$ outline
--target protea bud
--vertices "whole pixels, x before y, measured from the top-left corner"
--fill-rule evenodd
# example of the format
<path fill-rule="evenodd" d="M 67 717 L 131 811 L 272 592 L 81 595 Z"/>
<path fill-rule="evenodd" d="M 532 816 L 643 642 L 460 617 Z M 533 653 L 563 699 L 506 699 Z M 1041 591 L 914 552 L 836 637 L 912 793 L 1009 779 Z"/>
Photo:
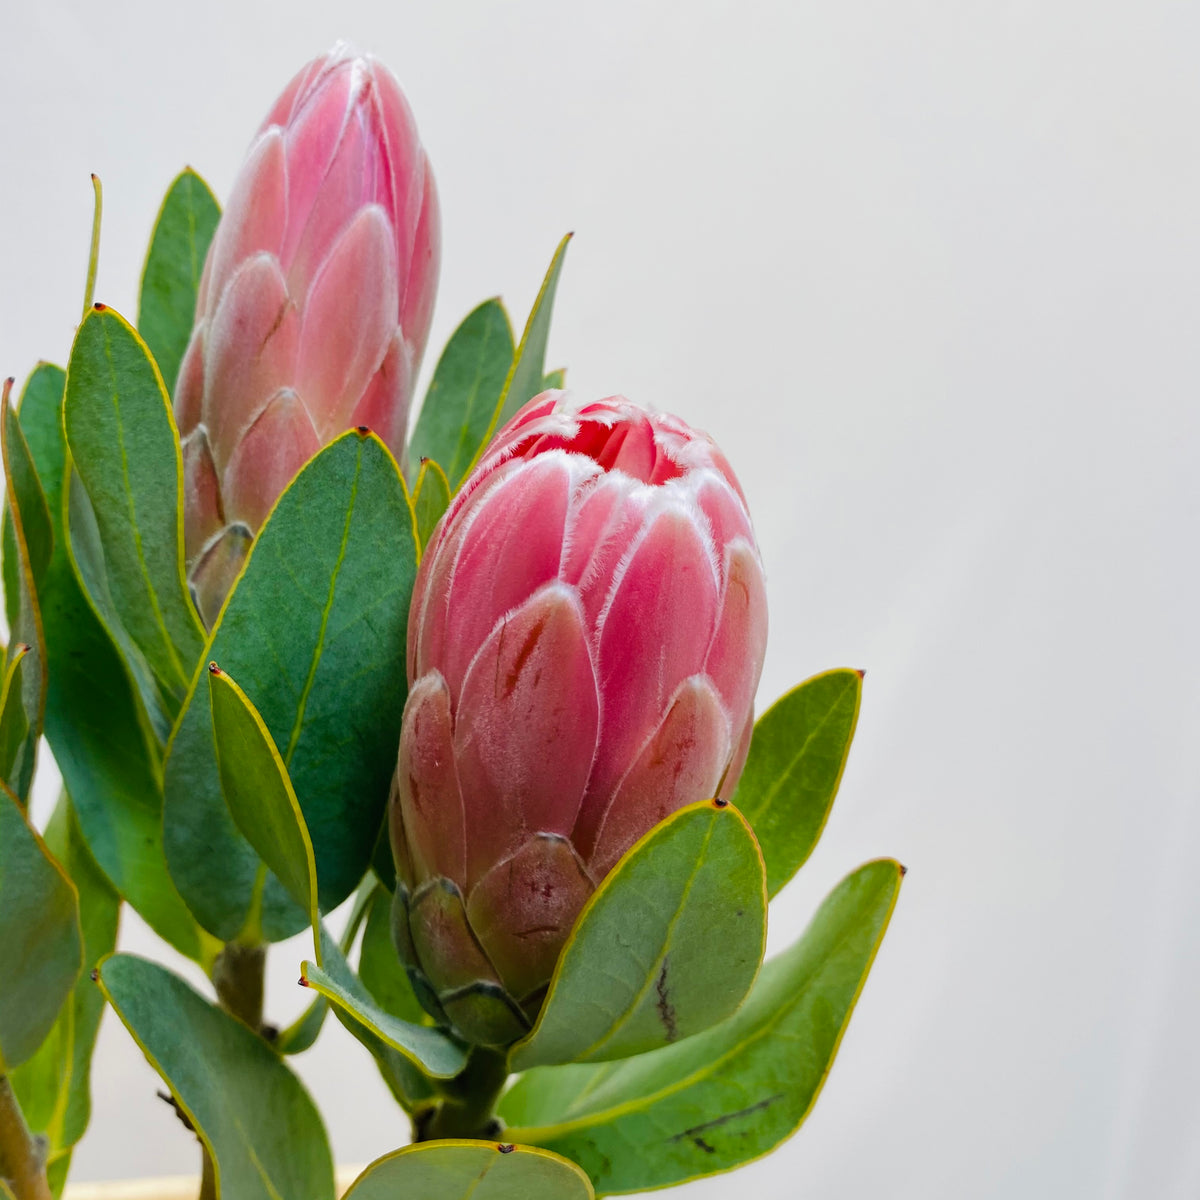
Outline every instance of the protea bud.
<path fill-rule="evenodd" d="M 438 274 L 440 221 L 434 181 L 407 104 L 394 78 L 381 64 L 338 47 L 303 68 L 276 102 L 252 145 L 208 252 L 198 295 L 195 328 L 177 381 L 175 407 L 184 449 L 186 488 L 185 542 L 193 590 L 203 617 L 211 623 L 253 537 L 283 488 L 318 449 L 351 426 L 368 425 L 401 457 L 410 396 L 428 333 Z"/>
<path fill-rule="evenodd" d="M 744 497 L 726 460 L 710 439 L 673 417 L 648 414 L 619 396 L 575 410 L 559 392 L 547 392 L 528 403 L 500 433 L 451 505 L 419 567 L 407 638 L 410 696 L 405 709 L 389 820 L 398 873 L 394 936 L 425 1005 L 473 1042 L 502 1045 L 520 1035 L 539 1008 L 560 951 L 585 901 L 626 850 L 667 815 L 688 803 L 731 792 L 745 760 L 767 629 L 764 577 Z"/>

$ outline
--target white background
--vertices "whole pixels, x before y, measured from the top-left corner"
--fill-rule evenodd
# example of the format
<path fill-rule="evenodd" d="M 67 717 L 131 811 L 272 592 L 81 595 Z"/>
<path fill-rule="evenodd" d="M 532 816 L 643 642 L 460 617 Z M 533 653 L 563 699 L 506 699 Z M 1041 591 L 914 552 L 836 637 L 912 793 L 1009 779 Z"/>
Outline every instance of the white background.
<path fill-rule="evenodd" d="M 24 376 L 39 356 L 64 361 L 81 301 L 94 169 L 107 188 L 98 297 L 133 315 L 143 251 L 163 189 L 185 162 L 226 196 L 250 136 L 276 93 L 301 63 L 344 35 L 388 62 L 406 87 L 439 180 L 444 214 L 444 269 L 426 374 L 451 328 L 479 299 L 502 292 L 519 326 L 558 236 L 573 228 L 549 355 L 589 397 L 617 392 L 681 414 L 718 437 L 744 481 L 769 572 L 772 630 L 760 703 L 821 668 L 866 667 L 864 713 L 839 800 L 819 850 L 772 910 L 772 947 L 794 939 L 827 888 L 864 858 L 894 853 L 911 868 L 889 934 L 817 1110 L 791 1142 L 736 1177 L 691 1186 L 686 1196 L 981 1198 L 1192 1198 L 1200 1193 L 1200 899 L 1197 741 L 1200 241 L 1200 12 L 1168 2 L 688 3 L 367 0 L 126 4 L 4 1 L 0 23 L 0 371 Z M 111 1013 L 99 1039 L 95 1119 L 77 1154 L 75 1179 L 195 1170 L 196 1147 L 154 1093 L 158 1082 Z M 296 1066 L 319 1098 L 339 1161 L 363 1162 L 399 1144 L 406 1128 L 364 1053 L 335 1024 Z M 272 953 L 269 1009 L 280 1020 L 299 1009 L 297 942 Z M 124 946 L 157 952 L 142 925 L 126 916 Z"/>

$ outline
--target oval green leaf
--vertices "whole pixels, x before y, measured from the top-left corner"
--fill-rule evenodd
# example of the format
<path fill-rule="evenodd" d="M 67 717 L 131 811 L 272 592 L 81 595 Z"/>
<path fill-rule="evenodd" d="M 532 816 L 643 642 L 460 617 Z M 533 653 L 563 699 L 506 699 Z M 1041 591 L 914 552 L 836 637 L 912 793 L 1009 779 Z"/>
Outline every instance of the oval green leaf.
<path fill-rule="evenodd" d="M 327 945 L 322 956 L 325 970 L 308 961 L 302 963 L 301 980 L 305 985 L 316 990 L 329 1001 L 339 1015 L 348 1018 L 347 1028 L 374 1052 L 373 1040 L 378 1040 L 402 1055 L 431 1077 L 445 1079 L 457 1075 L 466 1065 L 467 1049 L 438 1029 L 393 1017 L 375 1002 L 339 955 L 331 955 Z"/>
<path fill-rule="evenodd" d="M 479 1200 L 592 1200 L 593 1192 L 586 1174 L 574 1163 L 543 1150 L 505 1143 L 446 1140 L 408 1146 L 371 1163 L 352 1185 L 343 1200 Z"/>
<path fill-rule="evenodd" d="M 183 537 L 183 472 L 179 437 L 160 374 L 144 342 L 122 317 L 99 305 L 87 313 L 77 332 L 68 367 L 64 419 L 68 447 L 94 516 L 116 625 L 111 631 L 120 646 L 127 637 L 145 659 L 173 715 L 185 695 L 205 636 L 185 581 Z M 94 593 L 91 600 L 103 615 L 107 606 Z"/>
<path fill-rule="evenodd" d="M 209 664 L 210 705 L 219 776 L 225 800 L 235 824 L 294 899 L 309 915 L 312 926 L 317 925 L 317 883 L 312 843 L 286 769 L 262 718 L 237 683 L 214 662 Z"/>
<path fill-rule="evenodd" d="M 181 361 L 189 340 L 195 318 L 196 300 L 207 251 L 220 217 L 220 208 L 209 187 L 197 173 L 188 167 L 177 176 L 166 193 L 158 215 L 142 273 L 138 314 L 138 330 L 153 355 L 163 379 L 173 395 Z"/>
<path fill-rule="evenodd" d="M 219 1195 L 234 1200 L 334 1200 L 334 1172 L 326 1135 L 315 1106 L 301 1083 L 263 1040 L 235 1018 L 215 1007 L 165 967 L 124 953 L 107 959 L 98 971 L 102 991 L 213 1157 Z"/>
<path fill-rule="evenodd" d="M 395 460 L 375 435 L 351 432 L 331 443 L 305 467 L 281 497 L 253 545 L 248 561 L 215 626 L 206 655 L 235 677 L 258 710 L 284 761 L 315 850 L 320 909 L 330 912 L 355 889 L 369 863 L 383 819 L 406 692 L 405 632 L 416 561 L 415 522 Z M 221 789 L 204 665 L 200 665 L 171 741 L 165 766 L 164 838 L 170 873 L 198 920 L 216 936 L 230 941 L 244 928 L 254 900 L 260 858 L 233 823 Z M 280 940 L 302 929 L 310 918 L 273 877 L 262 891 L 262 934 L 270 941 Z"/>
<path fill-rule="evenodd" d="M 780 698 L 755 724 L 750 750 L 734 798 L 757 836 L 766 866 L 768 894 L 774 897 L 809 857 L 827 821 L 844 770 L 858 718 L 862 687 L 862 673 L 840 668 L 813 677 Z"/>
<path fill-rule="evenodd" d="M 8 523 L 15 555 L 16 599 L 7 606 L 14 615 L 11 641 L 5 656 L 5 681 L 12 671 L 19 707 L 9 712 L 4 737 L 4 761 L 0 765 L 0 777 L 22 805 L 26 803 L 34 774 L 38 741 L 42 732 L 47 678 L 46 649 L 38 591 L 53 551 L 53 537 L 46 500 L 17 417 L 9 405 L 10 380 L 4 384 L 0 425 L 0 451 L 4 465 Z"/>
<path fill-rule="evenodd" d="M 6 787 L 0 787 L 0 981 L 0 1076 L 30 1059 L 48 1036 L 82 969 L 83 949 L 77 890 L 29 823 L 18 801 Z"/>
<path fill-rule="evenodd" d="M 26 382 L 18 416 L 47 499 L 54 535 L 53 552 L 38 593 L 46 640 L 48 677 L 44 731 L 73 802 L 83 836 L 103 873 L 155 932 L 184 955 L 202 963 L 210 959 L 215 948 L 198 928 L 168 876 L 162 845 L 162 779 L 146 716 L 121 657 L 79 587 L 64 537 L 64 484 L 68 461 L 61 417 L 66 373 L 57 366 L 41 363 Z"/>
<path fill-rule="evenodd" d="M 566 373 L 566 368 L 558 368 L 544 375 L 539 386 L 539 392 L 549 390 L 560 390 L 565 387 Z"/>
<path fill-rule="evenodd" d="M 411 1023 L 430 1024 L 432 1020 L 417 1000 L 406 970 L 397 953 L 391 934 L 392 893 L 380 884 L 375 888 L 367 915 L 359 957 L 359 977 L 371 996 L 386 1013 Z"/>
<path fill-rule="evenodd" d="M 553 1063 L 606 1061 L 638 1054 L 693 1036 L 731 1015 L 750 991 L 763 956 L 766 926 L 766 900 L 762 862 L 750 828 L 734 807 L 707 800 L 675 812 L 630 849 L 589 900 L 559 958 L 545 1003 L 532 1032 L 512 1049 L 510 1061 L 514 1071 Z"/>
<path fill-rule="evenodd" d="M 50 1034 L 33 1057 L 11 1073 L 10 1079 L 30 1130 L 46 1137 L 50 1167 L 63 1160 L 86 1131 L 91 1112 L 90 1073 L 92 1054 L 104 1005 L 104 998 L 86 974 L 114 949 L 118 930 L 120 899 L 97 866 L 84 841 L 66 792 L 62 793 L 45 832 L 46 846 L 62 865 L 78 890 L 84 950 L 83 971 Z"/>
<path fill-rule="evenodd" d="M 894 908 L 903 870 L 892 860 L 878 860 L 860 867 L 833 890 L 798 943 L 765 965 L 749 998 L 732 1019 L 690 1040 L 623 1062 L 539 1069 L 523 1077 L 501 1101 L 500 1114 L 510 1123 L 513 1140 L 545 1146 L 582 1164 L 600 1195 L 649 1190 L 732 1169 L 769 1152 L 796 1130 L 812 1107 L 825 1080 Z"/>
<path fill-rule="evenodd" d="M 414 459 L 433 459 L 443 465 L 452 491 L 457 489 L 486 438 L 513 360 L 514 340 L 508 317 L 500 300 L 493 298 L 479 305 L 458 326 L 443 351 L 423 403 L 408 452 Z"/>

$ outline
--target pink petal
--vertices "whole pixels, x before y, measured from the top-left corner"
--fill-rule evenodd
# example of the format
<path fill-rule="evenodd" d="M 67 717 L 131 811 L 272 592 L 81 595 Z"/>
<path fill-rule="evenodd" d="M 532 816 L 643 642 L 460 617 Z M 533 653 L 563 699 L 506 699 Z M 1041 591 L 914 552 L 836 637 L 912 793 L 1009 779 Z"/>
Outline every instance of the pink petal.
<path fill-rule="evenodd" d="M 749 517 L 743 501 L 718 472 L 707 470 L 696 492 L 696 502 L 709 520 L 715 545 L 719 547 L 726 546 L 736 538 L 743 538 L 753 544 L 754 539 Z"/>
<path fill-rule="evenodd" d="M 256 254 L 239 267 L 227 286 L 205 336 L 205 388 L 202 414 L 218 471 L 223 473 L 239 440 L 278 389 L 289 386 L 294 380 L 299 340 L 299 320 L 277 262 L 270 254 Z"/>
<path fill-rule="evenodd" d="M 441 250 L 440 208 L 433 174 L 426 164 L 419 220 L 407 260 L 407 270 L 401 269 L 402 289 L 400 324 L 407 342 L 418 350 L 413 374 L 420 366 L 420 356 L 426 345 L 436 296 Z"/>
<path fill-rule="evenodd" d="M 410 891 L 420 882 L 416 877 L 401 808 L 397 774 L 393 774 L 389 795 L 388 810 L 389 837 L 397 875 Z"/>
<path fill-rule="evenodd" d="M 280 252 L 282 262 L 292 262 L 310 219 L 316 199 L 345 132 L 353 82 L 352 64 L 345 62 L 324 71 L 318 84 L 303 100 L 284 134 L 290 191 L 289 198 L 289 223 Z"/>
<path fill-rule="evenodd" d="M 382 363 L 368 384 L 366 390 L 349 418 L 349 426 L 364 426 L 378 434 L 403 467 L 409 405 L 414 373 L 410 348 L 398 330 L 392 338 Z"/>
<path fill-rule="evenodd" d="M 727 548 L 725 562 L 725 583 L 717 625 L 705 665 L 706 672 L 713 681 L 735 726 L 739 727 L 751 711 L 765 655 L 767 632 L 767 607 L 765 583 L 760 562 L 750 543 L 740 538 Z"/>
<path fill-rule="evenodd" d="M 185 551 L 187 562 L 193 560 L 211 536 L 225 525 L 218 481 L 204 426 L 198 426 L 182 442 L 185 500 Z"/>
<path fill-rule="evenodd" d="M 572 485 L 570 465 L 559 456 L 514 465 L 502 482 L 476 503 L 465 526 L 446 591 L 445 641 L 442 651 L 431 651 L 434 661 L 440 662 L 452 695 L 456 697 L 471 660 L 501 618 L 558 575 L 563 543 L 563 532 Z"/>
<path fill-rule="evenodd" d="M 732 799 L 746 762 L 752 739 L 754 727 L 754 714 L 752 709 L 747 718 L 738 742 L 727 768 L 718 793 L 721 799 Z"/>
<path fill-rule="evenodd" d="M 595 879 L 603 878 L 633 843 L 677 809 L 713 796 L 731 754 L 729 722 L 708 679 L 696 675 L 682 683 L 661 723 L 622 782 L 599 827 L 589 864 Z"/>
<path fill-rule="evenodd" d="M 264 120 L 259 132 L 263 132 L 272 125 L 286 125 L 292 117 L 298 103 L 303 103 L 313 82 L 327 69 L 328 56 L 321 56 L 306 64 L 292 79 L 276 101 Z"/>
<path fill-rule="evenodd" d="M 275 395 L 247 432 L 231 457 L 224 476 L 224 499 L 228 519 L 244 522 L 252 531 L 259 529 L 279 495 L 304 465 L 321 448 L 321 442 L 312 426 L 304 407 L 292 391 L 285 389 Z"/>
<path fill-rule="evenodd" d="M 248 555 L 252 539 L 250 531 L 244 526 L 237 524 L 226 527 L 220 535 L 209 542 L 192 568 L 188 579 L 194 601 L 206 628 L 211 629 L 216 622 L 222 606 Z"/>
<path fill-rule="evenodd" d="M 179 369 L 179 373 L 174 390 L 174 410 L 176 422 L 181 437 L 186 437 L 201 423 L 204 387 L 204 362 L 206 321 L 200 319 L 196 323 Z"/>
<path fill-rule="evenodd" d="M 263 250 L 278 257 L 282 245 L 288 217 L 288 180 L 283 137 L 278 129 L 270 129 L 257 140 L 235 182 L 233 191 L 217 229 L 211 252 L 211 262 L 206 269 L 210 276 L 205 292 L 208 311 L 220 301 L 222 293 L 231 275 L 246 258 Z"/>
<path fill-rule="evenodd" d="M 444 875 L 462 886 L 465 880 L 465 831 L 463 803 L 455 767 L 450 697 L 443 678 L 435 672 L 420 678 L 412 687 L 405 708 L 402 725 L 397 773 L 398 799 L 416 880 L 435 875 Z"/>
<path fill-rule="evenodd" d="M 598 675 L 602 699 L 602 736 L 575 840 L 586 857 L 617 784 L 659 722 L 681 681 L 699 670 L 711 641 L 717 614 L 717 584 L 708 546 L 694 518 L 677 507 L 662 509 L 637 545 L 623 574 L 618 577 L 607 611 L 601 616 Z"/>
<path fill-rule="evenodd" d="M 574 594 L 557 584 L 539 593 L 493 632 L 468 671 L 456 711 L 455 747 L 466 817 L 468 887 L 536 833 L 568 834 L 574 824 L 596 746 L 599 706 L 593 670 L 580 612 Z"/>
<path fill-rule="evenodd" d="M 362 210 L 333 248 L 314 281 L 305 305 L 295 385 L 304 401 L 323 442 L 350 427 L 350 417 L 374 373 L 380 368 L 395 329 L 398 304 L 394 245 L 388 220 L 381 207 L 371 206 Z"/>
<path fill-rule="evenodd" d="M 536 835 L 508 859 L 489 870 L 472 889 L 467 902 L 467 919 L 509 993 L 521 1001 L 548 983 L 562 947 L 594 886 L 584 866 L 566 838 L 542 834 Z"/>
<path fill-rule="evenodd" d="M 410 108 L 396 80 L 382 63 L 372 62 L 371 67 L 371 82 L 374 92 L 369 101 L 376 109 L 375 118 L 386 157 L 395 206 L 398 260 L 402 265 L 411 262 L 414 246 L 418 241 L 416 234 L 423 209 L 423 201 L 429 198 L 426 163 Z"/>
<path fill-rule="evenodd" d="M 435 990 L 441 992 L 483 981 L 497 982 L 496 973 L 471 931 L 461 896 L 454 884 L 442 879 L 431 879 L 414 892 L 409 907 L 409 926 L 416 955 Z"/>

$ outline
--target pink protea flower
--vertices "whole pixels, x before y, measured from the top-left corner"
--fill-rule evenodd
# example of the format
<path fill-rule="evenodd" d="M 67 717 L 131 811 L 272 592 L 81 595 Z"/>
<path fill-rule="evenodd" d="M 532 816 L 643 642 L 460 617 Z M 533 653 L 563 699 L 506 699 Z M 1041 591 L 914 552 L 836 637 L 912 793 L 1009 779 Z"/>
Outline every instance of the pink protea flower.
<path fill-rule="evenodd" d="M 674 417 L 647 413 L 619 396 L 574 409 L 560 392 L 547 392 L 528 403 L 499 434 L 452 504 L 419 565 L 408 634 L 409 692 L 389 820 L 399 873 L 395 937 L 424 1003 L 471 1041 L 498 1045 L 519 1036 L 539 1007 L 561 947 L 588 896 L 628 848 L 668 814 L 689 803 L 732 792 L 745 759 L 768 627 L 763 572 L 743 494 L 715 443 Z"/>
<path fill-rule="evenodd" d="M 282 490 L 314 452 L 351 426 L 367 425 L 402 456 L 410 397 L 429 329 L 439 266 L 440 219 L 434 181 L 408 105 L 387 68 L 340 46 L 309 64 L 293 79 L 267 116 L 249 152 L 208 252 L 197 300 L 196 325 L 176 383 L 175 409 L 184 449 L 186 488 L 185 540 L 192 584 L 203 616 L 211 623 L 254 535 Z"/>

